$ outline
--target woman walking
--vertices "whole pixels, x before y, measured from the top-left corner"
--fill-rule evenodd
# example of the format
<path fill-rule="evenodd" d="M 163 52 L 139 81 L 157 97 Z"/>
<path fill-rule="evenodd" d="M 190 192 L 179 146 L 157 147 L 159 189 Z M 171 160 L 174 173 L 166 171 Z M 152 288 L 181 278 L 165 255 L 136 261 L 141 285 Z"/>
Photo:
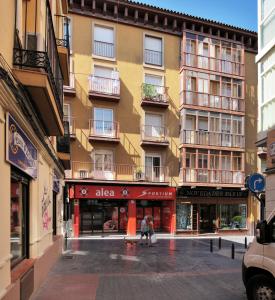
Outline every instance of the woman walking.
<path fill-rule="evenodd" d="M 152 247 L 152 237 L 154 234 L 154 227 L 153 220 L 152 216 L 148 216 L 147 218 L 147 222 L 149 231 L 149 247 Z"/>

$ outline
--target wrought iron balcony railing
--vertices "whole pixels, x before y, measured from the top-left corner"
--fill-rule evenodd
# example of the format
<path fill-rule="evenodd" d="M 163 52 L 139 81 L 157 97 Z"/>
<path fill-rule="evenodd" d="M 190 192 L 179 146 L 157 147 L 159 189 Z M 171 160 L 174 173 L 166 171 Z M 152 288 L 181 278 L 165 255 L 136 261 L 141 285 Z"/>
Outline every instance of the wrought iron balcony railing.
<path fill-rule="evenodd" d="M 48 52 L 33 50 L 18 49 L 14 48 L 13 64 L 22 68 L 39 69 L 43 69 L 47 74 L 54 94 L 57 106 L 59 110 L 60 115 L 63 116 L 62 108 L 63 106 L 63 79 L 59 63 L 59 59 L 57 55 L 56 55 L 54 60 L 51 61 L 47 53 Z"/>
<path fill-rule="evenodd" d="M 191 168 L 181 168 L 179 178 L 180 182 L 185 183 L 205 183 L 222 184 L 243 185 L 244 183 L 244 179 L 245 175 L 243 171 L 241 171 L 235 170 L 237 171 L 229 170 L 203 169 L 197 168 L 199 169 Z"/>
<path fill-rule="evenodd" d="M 168 87 L 156 85 L 145 83 L 143 83 L 142 86 L 142 101 L 157 103 L 168 103 Z"/>
<path fill-rule="evenodd" d="M 244 135 L 238 134 L 234 134 L 223 132 L 213 132 L 198 130 L 184 130 L 186 129 L 180 131 L 180 142 L 184 144 L 192 144 L 201 145 L 214 146 L 229 147 L 244 148 L 245 144 L 245 139 Z"/>
<path fill-rule="evenodd" d="M 226 96 L 212 95 L 207 93 L 203 93 L 194 91 L 189 91 L 185 90 L 180 93 L 180 105 L 191 105 L 200 106 L 219 109 L 226 110 L 236 111 L 240 112 L 244 112 L 245 107 L 245 103 L 244 100 L 245 99 Z"/>
<path fill-rule="evenodd" d="M 65 132 L 63 136 L 57 136 L 57 152 L 66 153 L 66 154 L 70 154 L 70 135 L 69 122 L 67 121 L 65 121 L 63 122 L 64 126 L 64 132 Z"/>
<path fill-rule="evenodd" d="M 68 48 L 69 50 L 69 40 L 67 39 L 56 39 L 56 42 L 57 46 L 62 47 Z"/>

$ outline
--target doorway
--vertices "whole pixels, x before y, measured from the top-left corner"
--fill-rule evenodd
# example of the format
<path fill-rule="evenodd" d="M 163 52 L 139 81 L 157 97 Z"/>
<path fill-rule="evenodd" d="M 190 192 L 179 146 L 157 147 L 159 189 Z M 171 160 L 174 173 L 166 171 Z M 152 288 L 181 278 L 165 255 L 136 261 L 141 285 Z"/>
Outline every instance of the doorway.
<path fill-rule="evenodd" d="M 201 233 L 211 233 L 215 232 L 216 227 L 215 222 L 216 224 L 216 205 L 214 204 L 201 204 L 200 207 L 200 227 L 199 229 Z"/>

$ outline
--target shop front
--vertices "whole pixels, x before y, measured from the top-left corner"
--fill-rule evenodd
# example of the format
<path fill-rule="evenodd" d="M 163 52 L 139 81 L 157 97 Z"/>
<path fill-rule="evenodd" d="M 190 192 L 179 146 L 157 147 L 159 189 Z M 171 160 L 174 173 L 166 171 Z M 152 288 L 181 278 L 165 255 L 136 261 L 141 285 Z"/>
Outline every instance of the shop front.
<path fill-rule="evenodd" d="M 70 215 L 73 225 L 73 232 L 75 237 L 86 234 L 119 233 L 134 235 L 139 231 L 141 222 L 144 216 L 153 216 L 155 230 L 159 232 L 165 232 L 174 233 L 175 229 L 175 201 L 176 193 L 175 188 L 168 187 L 128 186 L 121 186 L 115 185 L 111 186 L 85 185 L 76 184 L 70 186 L 69 192 L 70 198 Z"/>
<path fill-rule="evenodd" d="M 249 216 L 251 210 L 249 206 L 248 192 L 235 189 L 194 189 L 182 188 L 177 190 L 176 213 L 176 227 L 177 233 L 193 233 L 197 234 L 212 233 L 229 234 L 234 233 L 247 233 L 251 228 L 251 224 Z"/>

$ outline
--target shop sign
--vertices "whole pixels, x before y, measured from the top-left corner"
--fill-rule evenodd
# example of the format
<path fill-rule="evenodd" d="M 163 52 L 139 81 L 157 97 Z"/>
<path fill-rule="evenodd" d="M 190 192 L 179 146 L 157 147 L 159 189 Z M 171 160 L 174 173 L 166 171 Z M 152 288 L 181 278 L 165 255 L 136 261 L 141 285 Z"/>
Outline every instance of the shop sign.
<path fill-rule="evenodd" d="M 33 178 L 37 178 L 37 150 L 36 148 L 24 132 L 10 114 L 7 114 L 7 118 L 6 123 L 7 123 L 6 130 L 6 160 Z"/>
<path fill-rule="evenodd" d="M 53 177 L 53 191 L 57 193 L 61 192 L 60 191 L 60 178 L 56 170 L 54 170 Z"/>
<path fill-rule="evenodd" d="M 194 189 L 190 189 L 182 188 L 177 190 L 177 197 L 182 197 L 186 198 L 191 197 L 205 197 L 210 198 L 214 197 L 225 198 L 247 198 L 248 196 L 248 191 L 244 190 L 245 191 L 239 190 L 228 190 L 224 189 L 218 190 L 216 189 L 210 190 Z"/>
<path fill-rule="evenodd" d="M 79 198 L 102 199 L 130 199 L 141 200 L 145 199 L 150 200 L 175 200 L 175 188 L 169 187 L 134 187 L 130 186 L 126 187 L 120 186 L 104 186 L 82 185 L 76 185 L 75 190 L 74 197 L 78 199 Z"/>

